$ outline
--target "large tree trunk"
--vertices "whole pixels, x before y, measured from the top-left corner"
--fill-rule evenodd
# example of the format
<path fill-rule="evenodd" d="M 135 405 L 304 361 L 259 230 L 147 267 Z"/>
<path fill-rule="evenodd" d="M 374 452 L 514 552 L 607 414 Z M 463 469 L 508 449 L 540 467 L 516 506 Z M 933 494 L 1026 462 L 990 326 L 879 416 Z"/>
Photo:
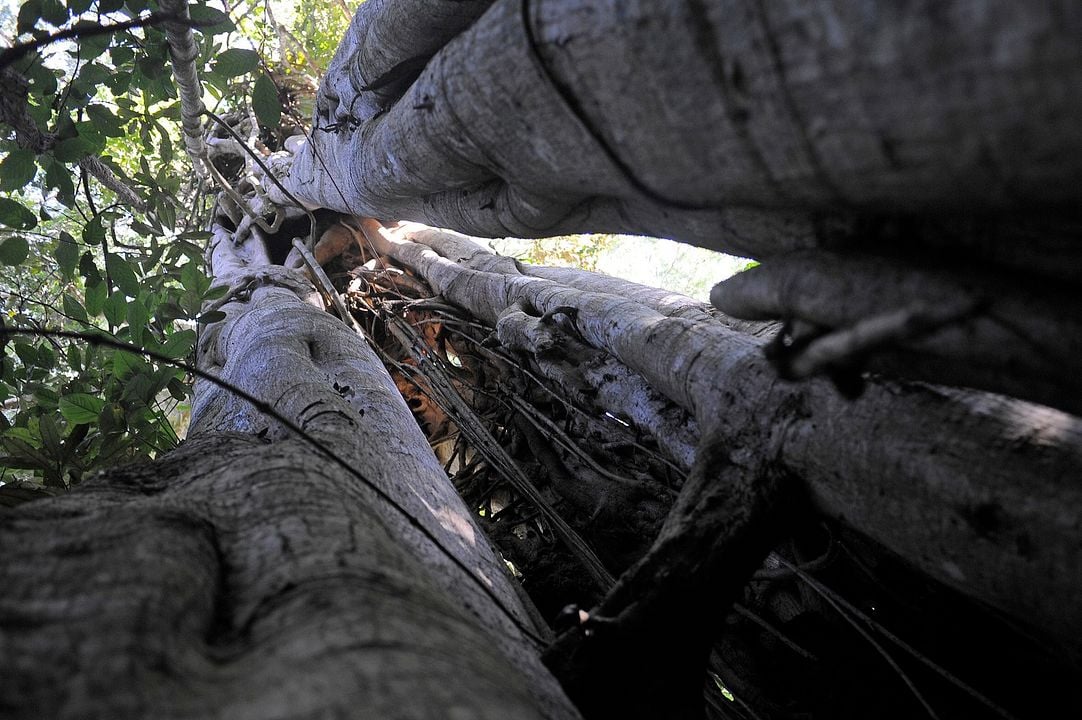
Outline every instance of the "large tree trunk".
<path fill-rule="evenodd" d="M 362 5 L 322 85 L 312 134 L 286 184 L 306 202 L 363 216 L 416 221 L 487 237 L 612 231 L 665 236 L 763 260 L 763 268 L 715 297 L 730 316 L 786 318 L 801 323 L 775 364 L 787 379 L 873 369 L 1010 394 L 1079 413 L 1082 390 L 1071 368 L 1082 343 L 1077 283 L 1082 276 L 1082 244 L 1078 240 L 1082 137 L 1077 124 L 1082 48 L 1076 41 L 1081 16 L 1070 2 L 1023 4 L 1001 0 L 909 1 L 882 7 L 852 0 L 765 4 L 728 0 L 613 3 L 498 0 L 471 24 L 425 23 L 408 14 L 444 3 L 374 3 Z M 395 66 L 369 47 L 372 28 L 394 28 L 408 17 L 413 31 L 388 57 L 413 59 Z"/>
<path fill-rule="evenodd" d="M 200 342 L 201 365 L 276 410 L 292 427 L 276 420 L 231 391 L 200 381 L 190 437 L 179 449 L 149 466 L 124 468 L 94 479 L 68 495 L 3 511 L 0 616 L 0 670 L 5 682 L 0 704 L 4 717 L 382 717 L 573 718 L 577 714 L 537 657 L 548 631 L 527 609 L 499 558 L 450 484 L 388 375 L 368 345 L 348 327 L 303 299 L 314 291 L 302 275 L 268 264 L 257 236 L 238 248 L 220 228 L 211 249 L 218 280 L 233 287 L 224 320 L 205 330 Z"/>
<path fill-rule="evenodd" d="M 601 411 L 624 416 L 655 437 L 673 459 L 688 468 L 689 444 L 705 438 L 725 444 L 737 464 L 767 460 L 806 481 L 816 508 L 870 535 L 941 581 L 1043 627 L 1076 653 L 1082 606 L 1075 602 L 1082 565 L 1077 543 L 1082 519 L 1082 494 L 1069 480 L 1082 464 L 1082 426 L 1075 417 L 1035 405 L 993 395 L 880 379 L 871 380 L 858 399 L 846 399 L 826 380 L 795 384 L 777 380 L 762 353 L 762 339 L 731 329 L 706 310 L 642 291 L 630 299 L 628 283 L 570 271 L 521 268 L 456 234 L 404 226 L 392 234 L 368 222 L 368 238 L 378 249 L 419 271 L 441 295 L 497 329 L 499 339 L 509 348 L 530 355 L 540 370 L 586 398 Z M 553 326 L 544 333 L 544 315 L 575 313 L 570 337 Z M 572 349 L 581 342 L 625 371 L 607 369 L 602 358 L 586 361 Z M 691 418 L 680 419 L 665 401 L 685 410 Z M 573 351 L 569 359 L 560 358 L 565 346 Z"/>
<path fill-rule="evenodd" d="M 873 228 L 851 225 L 858 216 L 940 213 L 1068 210 L 1075 201 L 1082 137 L 1075 123 L 1082 58 L 1076 39 L 1080 18 L 1070 3 L 1027 4 L 965 0 L 935 4 L 904 2 L 882 7 L 847 0 L 767 5 L 727 0 L 609 3 L 500 0 L 456 38 L 435 14 L 443 2 L 366 3 L 359 10 L 322 85 L 317 123 L 290 187 L 302 197 L 355 214 L 417 220 L 482 236 L 544 236 L 566 231 L 625 231 L 665 235 L 755 257 L 832 243 L 848 234 L 867 235 Z M 429 60 L 395 76 L 399 93 L 389 98 L 365 89 L 387 76 L 391 61 L 372 56 L 372 28 L 396 28 L 404 22 L 415 32 L 398 38 L 393 60 Z"/>

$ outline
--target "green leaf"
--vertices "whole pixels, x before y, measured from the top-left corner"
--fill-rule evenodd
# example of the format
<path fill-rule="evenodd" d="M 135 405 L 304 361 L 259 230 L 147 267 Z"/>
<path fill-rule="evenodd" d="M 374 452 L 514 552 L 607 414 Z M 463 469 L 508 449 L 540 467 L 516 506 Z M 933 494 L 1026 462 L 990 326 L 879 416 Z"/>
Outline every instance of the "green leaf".
<path fill-rule="evenodd" d="M 93 153 L 94 149 L 94 144 L 86 138 L 77 136 L 60 141 L 54 148 L 53 153 L 57 161 L 64 163 L 71 163 L 76 162 Z"/>
<path fill-rule="evenodd" d="M 261 74 L 255 82 L 252 98 L 252 105 L 259 122 L 270 128 L 277 128 L 280 122 L 282 109 L 279 100 L 277 88 L 272 80 L 265 74 Z"/>
<path fill-rule="evenodd" d="M 202 5 L 193 4 L 189 6 L 190 18 L 200 24 L 195 30 L 206 35 L 213 35 L 231 32 L 236 28 L 224 11 Z"/>
<path fill-rule="evenodd" d="M 143 335 L 147 324 L 150 318 L 150 314 L 146 307 L 139 300 L 133 300 L 127 304 L 127 318 L 128 328 L 132 343 L 138 345 L 142 344 Z"/>
<path fill-rule="evenodd" d="M 66 350 L 66 354 L 70 369 L 78 371 L 82 369 L 82 355 L 78 346 L 74 344 L 69 344 Z"/>
<path fill-rule="evenodd" d="M 88 318 L 87 311 L 79 301 L 70 294 L 65 293 L 62 299 L 63 309 L 65 314 L 74 319 L 84 322 L 88 322 Z"/>
<path fill-rule="evenodd" d="M 79 248 L 74 238 L 67 231 L 61 231 L 54 252 L 54 256 L 58 263 L 59 267 L 65 278 L 71 279 L 74 275 L 75 268 L 77 267 L 80 253 Z"/>
<path fill-rule="evenodd" d="M 23 205 L 9 198 L 0 197 L 0 223 L 18 230 L 29 230 L 34 228 L 37 224 L 37 219 L 35 214 Z"/>
<path fill-rule="evenodd" d="M 61 397 L 59 403 L 59 411 L 64 418 L 73 423 L 96 423 L 99 414 L 106 404 L 102 399 L 87 394 L 78 393 Z"/>
<path fill-rule="evenodd" d="M 106 236 L 105 230 L 100 216 L 96 216 L 83 227 L 81 235 L 84 245 L 98 246 L 105 240 Z"/>
<path fill-rule="evenodd" d="M 11 151 L 0 164 L 0 191 L 13 191 L 21 189 L 33 180 L 36 173 L 36 155 L 32 151 L 20 148 Z"/>
<path fill-rule="evenodd" d="M 68 0 L 67 5 L 68 8 L 71 13 L 76 16 L 87 11 L 92 3 L 92 0 Z"/>
<path fill-rule="evenodd" d="M 14 349 L 17 356 L 24 365 L 24 366 L 31 367 L 37 364 L 38 360 L 38 353 L 34 346 L 24 342 L 16 341 L 14 344 Z"/>
<path fill-rule="evenodd" d="M 0 445 L 10 454 L 10 458 L 6 460 L 5 464 L 11 463 L 12 466 L 28 469 L 34 468 L 43 469 L 49 466 L 52 462 L 35 447 L 26 441 L 9 436 L 0 438 Z"/>
<path fill-rule="evenodd" d="M 105 258 L 106 268 L 111 279 L 122 292 L 130 297 L 137 297 L 140 289 L 140 282 L 130 263 L 122 256 L 112 253 L 107 253 Z"/>
<path fill-rule="evenodd" d="M 39 427 L 38 427 L 42 442 L 42 448 L 49 457 L 53 458 L 58 458 L 62 455 L 62 451 L 60 434 L 55 421 L 51 415 L 43 414 L 38 419 Z"/>
<path fill-rule="evenodd" d="M 88 315 L 92 317 L 97 316 L 103 313 L 104 307 L 108 294 L 108 289 L 103 282 L 86 288 L 84 295 L 84 304 Z"/>
<path fill-rule="evenodd" d="M 176 227 L 176 211 L 171 201 L 163 194 L 156 204 L 157 216 L 163 227 L 171 231 Z M 164 144 L 162 149 L 164 150 Z"/>
<path fill-rule="evenodd" d="M 103 312 L 107 321 L 114 327 L 120 326 L 126 320 L 127 314 L 127 303 L 122 293 L 114 293 L 107 298 L 103 305 Z M 100 286 L 104 288 L 104 283 Z"/>
<path fill-rule="evenodd" d="M 58 189 L 58 200 L 69 207 L 75 205 L 75 187 L 71 171 L 61 163 L 54 160 L 47 163 L 45 178 L 46 185 Z"/>
<path fill-rule="evenodd" d="M 46 344 L 43 344 L 38 347 L 38 360 L 39 366 L 49 370 L 56 366 L 56 355 L 50 345 Z"/>
<path fill-rule="evenodd" d="M 255 50 L 232 48 L 220 53 L 217 58 L 212 71 L 226 78 L 236 77 L 252 71 L 259 66 L 259 55 Z"/>
<path fill-rule="evenodd" d="M 9 429 L 4 433 L 6 437 L 10 437 L 20 440 L 29 444 L 33 444 L 38 439 L 27 427 L 16 426 Z"/>
<path fill-rule="evenodd" d="M 146 363 L 136 354 L 121 350 L 118 350 L 113 357 L 113 365 L 114 373 L 117 378 L 124 379 L 136 372 L 138 372 L 145 368 Z"/>
<path fill-rule="evenodd" d="M 160 351 L 163 354 L 175 359 L 183 358 L 189 354 L 193 348 L 196 337 L 195 330 L 187 329 L 171 334 L 166 340 Z"/>
<path fill-rule="evenodd" d="M 17 18 L 17 25 L 16 32 L 20 34 L 28 32 L 33 29 L 37 21 L 41 15 L 41 0 L 27 0 L 20 8 Z"/>
<path fill-rule="evenodd" d="M 183 287 L 195 294 L 201 296 L 210 285 L 210 281 L 204 274 L 199 263 L 190 261 L 182 267 L 180 280 Z"/>
<path fill-rule="evenodd" d="M 111 137 L 122 137 L 126 134 L 123 128 L 124 123 L 108 108 L 102 105 L 97 104 L 87 105 L 86 112 L 88 116 L 102 134 Z"/>
<path fill-rule="evenodd" d="M 0 238 L 0 264 L 12 266 L 17 266 L 26 260 L 29 252 L 29 243 L 24 237 L 16 235 L 11 235 Z"/>
<path fill-rule="evenodd" d="M 177 400 L 182 401 L 186 399 L 188 391 L 186 386 L 176 377 L 172 377 L 167 384 L 167 387 L 172 397 Z"/>
<path fill-rule="evenodd" d="M 223 320 L 227 317 L 226 313 L 220 310 L 213 310 L 215 311 L 210 311 L 201 315 L 197 318 L 197 322 L 203 324 L 209 324 Z"/>

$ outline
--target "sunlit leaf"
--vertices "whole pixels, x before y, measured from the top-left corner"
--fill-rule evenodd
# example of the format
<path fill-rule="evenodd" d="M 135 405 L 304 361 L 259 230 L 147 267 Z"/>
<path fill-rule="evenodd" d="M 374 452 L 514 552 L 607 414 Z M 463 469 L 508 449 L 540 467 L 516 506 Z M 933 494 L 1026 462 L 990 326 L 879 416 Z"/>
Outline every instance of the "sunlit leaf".
<path fill-rule="evenodd" d="M 259 64 L 259 54 L 253 50 L 237 48 L 232 48 L 218 54 L 212 71 L 224 77 L 235 77 L 255 70 Z"/>
<path fill-rule="evenodd" d="M 86 394 L 78 393 L 61 397 L 58 406 L 59 411 L 64 418 L 73 423 L 93 423 L 97 421 L 99 414 L 106 404 L 103 399 Z"/>

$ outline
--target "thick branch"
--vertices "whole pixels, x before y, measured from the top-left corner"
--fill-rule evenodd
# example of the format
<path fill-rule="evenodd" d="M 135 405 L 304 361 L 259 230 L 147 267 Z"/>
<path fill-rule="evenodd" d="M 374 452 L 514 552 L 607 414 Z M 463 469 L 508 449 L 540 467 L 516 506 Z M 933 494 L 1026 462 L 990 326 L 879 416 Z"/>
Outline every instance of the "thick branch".
<path fill-rule="evenodd" d="M 990 246 L 997 263 L 1082 276 L 1078 246 L 1063 245 L 1059 268 L 1049 267 L 1044 251 L 1016 241 L 1028 225 L 1063 225 L 1078 200 L 1082 131 L 1068 119 L 1081 113 L 1082 54 L 1074 27 L 1046 5 L 992 2 L 978 15 L 965 0 L 940 3 L 934 13 L 918 3 L 878 8 L 870 19 L 865 4 L 852 0 L 798 6 L 767 4 L 757 9 L 724 0 L 583 4 L 499 0 L 465 32 L 442 48 L 397 102 L 383 113 L 353 77 L 372 78 L 360 39 L 353 31 L 325 80 L 335 99 L 318 110 L 312 141 L 296 163 L 290 187 L 314 204 L 386 219 L 414 219 L 483 236 L 544 236 L 566 231 L 621 231 L 671 237 L 752 257 L 841 242 L 902 247 L 915 235 L 934 237 L 939 246 Z M 353 25 L 378 28 L 368 9 L 364 4 Z"/>
<path fill-rule="evenodd" d="M 872 379 L 860 399 L 846 402 L 827 381 L 794 384 L 778 381 L 758 341 L 714 323 L 669 318 L 627 299 L 573 290 L 539 278 L 466 269 L 434 252 L 444 234 L 437 231 L 413 231 L 407 239 L 366 227 L 378 249 L 420 272 L 441 295 L 491 324 L 506 307 L 521 302 L 541 313 L 577 307 L 575 327 L 583 341 L 612 354 L 671 400 L 692 412 L 704 432 L 715 429 L 718 438 L 740 438 L 745 452 L 766 454 L 806 482 L 813 501 L 827 515 L 841 517 L 942 581 L 1069 638 L 1082 623 L 1074 598 L 1082 568 L 1077 542 L 1082 493 L 1069 480 L 1082 465 L 1082 428 L 1077 419 L 1053 410 L 997 396 Z M 456 251 L 465 238 L 453 236 Z"/>

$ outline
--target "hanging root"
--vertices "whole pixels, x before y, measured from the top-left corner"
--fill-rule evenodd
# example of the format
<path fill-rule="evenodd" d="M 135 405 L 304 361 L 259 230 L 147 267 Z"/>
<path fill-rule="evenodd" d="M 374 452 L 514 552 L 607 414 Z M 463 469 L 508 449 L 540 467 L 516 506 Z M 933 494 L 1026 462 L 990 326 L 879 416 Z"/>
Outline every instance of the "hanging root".
<path fill-rule="evenodd" d="M 1082 304 L 1067 289 L 1049 281 L 1027 284 L 1026 279 L 972 270 L 956 273 L 906 264 L 895 258 L 841 256 L 812 250 L 779 256 L 713 287 L 710 301 L 728 315 L 752 319 L 786 318 L 787 326 L 767 352 L 783 378 L 797 380 L 825 372 L 843 389 L 858 389 L 852 383 L 865 368 L 924 380 L 981 388 L 1033 400 L 1077 414 L 1082 412 L 1082 378 L 1072 370 L 1082 350 Z"/>

